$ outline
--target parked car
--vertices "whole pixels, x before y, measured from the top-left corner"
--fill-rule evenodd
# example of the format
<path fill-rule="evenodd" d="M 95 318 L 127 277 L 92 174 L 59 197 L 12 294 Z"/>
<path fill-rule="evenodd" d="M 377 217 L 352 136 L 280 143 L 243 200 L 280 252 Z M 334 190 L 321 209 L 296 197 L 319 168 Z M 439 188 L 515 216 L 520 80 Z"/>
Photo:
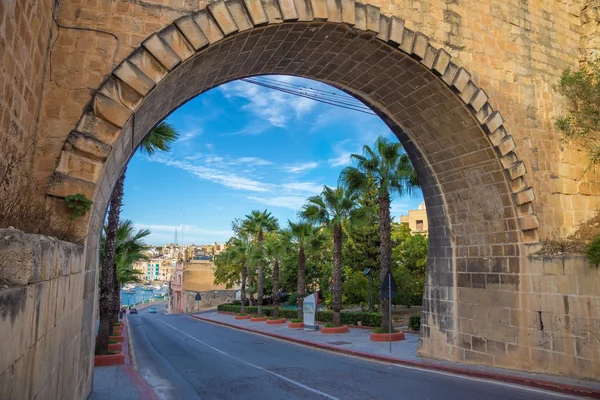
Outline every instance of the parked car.
<path fill-rule="evenodd" d="M 151 307 L 149 312 L 152 313 L 157 313 L 157 311 L 156 307 L 152 306 L 154 307 Z"/>
<path fill-rule="evenodd" d="M 138 312 L 136 308 L 131 308 L 129 312 L 131 314 L 138 314 Z"/>

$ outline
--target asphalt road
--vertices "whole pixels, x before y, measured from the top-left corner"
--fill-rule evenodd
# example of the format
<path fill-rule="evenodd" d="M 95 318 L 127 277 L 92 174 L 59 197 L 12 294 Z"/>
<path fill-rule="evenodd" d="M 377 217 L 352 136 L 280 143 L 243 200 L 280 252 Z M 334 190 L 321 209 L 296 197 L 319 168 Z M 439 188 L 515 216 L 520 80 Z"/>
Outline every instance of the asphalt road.
<path fill-rule="evenodd" d="M 138 371 L 153 388 L 160 399 L 192 400 L 197 399 L 239 400 L 248 399 L 360 399 L 429 399 L 516 399 L 520 400 L 539 399 L 565 399 L 573 397 L 517 386 L 369 361 L 308 348 L 196 320 L 184 315 L 164 315 L 164 304 L 157 314 L 150 314 L 148 308 L 128 317 Z"/>

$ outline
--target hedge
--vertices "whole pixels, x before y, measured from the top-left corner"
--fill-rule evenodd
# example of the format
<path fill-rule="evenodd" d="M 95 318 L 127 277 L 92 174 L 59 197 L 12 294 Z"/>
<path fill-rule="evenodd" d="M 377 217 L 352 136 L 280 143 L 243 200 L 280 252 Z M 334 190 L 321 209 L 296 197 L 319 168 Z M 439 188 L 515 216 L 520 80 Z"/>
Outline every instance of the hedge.
<path fill-rule="evenodd" d="M 381 325 L 382 313 L 356 312 L 341 312 L 341 323 L 347 325 L 357 325 L 360 320 L 363 326 L 376 327 Z M 332 321 L 333 315 L 332 311 L 325 310 L 323 311 L 317 311 L 316 318 L 317 321 L 327 323 Z M 239 313 L 241 312 L 241 305 L 225 304 L 221 304 L 217 307 L 219 311 Z M 297 310 L 281 309 L 280 307 L 279 312 L 280 318 L 285 318 L 292 319 L 297 317 Z M 246 306 L 245 310 L 247 314 L 256 314 L 258 311 L 258 307 L 254 306 Z M 269 317 L 273 315 L 273 307 L 263 307 L 263 314 Z"/>
<path fill-rule="evenodd" d="M 421 321 L 421 315 L 419 314 L 414 314 L 409 317 L 408 328 L 413 331 L 420 331 Z"/>

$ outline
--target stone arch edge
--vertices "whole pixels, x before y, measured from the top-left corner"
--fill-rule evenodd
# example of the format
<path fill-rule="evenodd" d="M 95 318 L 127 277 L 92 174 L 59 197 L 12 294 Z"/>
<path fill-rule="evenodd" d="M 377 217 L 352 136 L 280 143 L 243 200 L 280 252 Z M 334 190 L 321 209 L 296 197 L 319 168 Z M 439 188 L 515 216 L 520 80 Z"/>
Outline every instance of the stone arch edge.
<path fill-rule="evenodd" d="M 257 27 L 285 22 L 331 22 L 345 24 L 357 30 L 371 33 L 378 39 L 418 61 L 446 84 L 461 100 L 481 126 L 498 156 L 512 191 L 523 242 L 527 244 L 537 243 L 539 222 L 533 207 L 534 195 L 533 188 L 527 185 L 525 164 L 516 156 L 516 144 L 504 126 L 504 119 L 499 111 L 492 109 L 487 93 L 472 81 L 470 72 L 452 62 L 449 52 L 431 45 L 427 36 L 406 28 L 402 19 L 381 14 L 379 7 L 347 0 L 218 0 L 204 9 L 178 19 L 162 30 L 151 35 L 112 71 L 97 90 L 76 126 L 68 135 L 49 183 L 47 195 L 61 199 L 70 194 L 83 193 L 93 199 L 99 184 L 107 206 L 110 194 L 107 174 L 103 173 L 104 165 L 123 131 L 131 127 L 131 120 L 147 95 L 171 72 L 190 57 L 229 36 Z"/>

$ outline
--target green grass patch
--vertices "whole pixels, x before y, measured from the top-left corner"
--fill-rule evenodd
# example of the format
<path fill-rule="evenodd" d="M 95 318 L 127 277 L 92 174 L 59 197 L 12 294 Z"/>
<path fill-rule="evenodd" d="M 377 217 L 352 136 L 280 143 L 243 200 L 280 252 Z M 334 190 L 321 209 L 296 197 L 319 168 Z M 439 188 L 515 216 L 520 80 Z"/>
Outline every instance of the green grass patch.
<path fill-rule="evenodd" d="M 380 327 L 380 328 L 373 329 L 372 332 L 379 334 L 389 334 L 389 330 Z M 392 333 L 397 333 L 400 332 L 396 329 L 392 329 Z"/>
<path fill-rule="evenodd" d="M 294 318 L 290 321 L 293 323 L 299 323 L 303 322 L 302 320 L 297 318 Z"/>
<path fill-rule="evenodd" d="M 332 323 L 329 323 L 329 322 L 325 324 L 325 327 L 328 328 L 334 328 L 338 327 L 338 326 Z"/>
<path fill-rule="evenodd" d="M 269 320 L 279 320 L 283 318 L 280 318 L 270 317 Z"/>
<path fill-rule="evenodd" d="M 245 316 L 248 314 L 244 313 L 238 313 L 235 315 L 240 316 Z"/>
<path fill-rule="evenodd" d="M 113 340 L 109 340 L 109 344 L 114 344 L 119 343 L 117 341 Z"/>
<path fill-rule="evenodd" d="M 123 324 L 121 322 L 115 322 L 113 326 L 117 327 L 115 326 L 120 326 Z"/>

